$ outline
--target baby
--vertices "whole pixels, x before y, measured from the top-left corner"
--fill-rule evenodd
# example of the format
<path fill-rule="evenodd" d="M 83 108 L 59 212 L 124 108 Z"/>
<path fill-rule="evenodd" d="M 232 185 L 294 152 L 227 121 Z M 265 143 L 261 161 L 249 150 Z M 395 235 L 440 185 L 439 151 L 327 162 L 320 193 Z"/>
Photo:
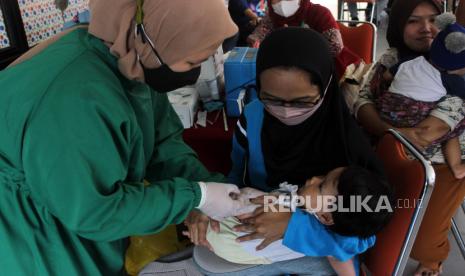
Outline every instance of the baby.
<path fill-rule="evenodd" d="M 255 249 L 264 240 L 253 240 L 239 243 L 235 239 L 248 233 L 234 232 L 233 227 L 242 223 L 236 218 L 232 217 L 220 222 L 220 232 L 216 232 L 209 228 L 207 234 L 207 239 L 216 255 L 230 262 L 242 264 L 266 264 L 299 258 L 304 256 L 327 257 L 334 270 L 340 275 L 357 275 L 359 265 L 356 256 L 374 245 L 375 241 L 375 235 L 387 223 L 392 213 L 392 193 L 390 187 L 377 176 L 362 167 L 351 166 L 337 168 L 331 171 L 324 177 L 314 177 L 307 181 L 305 185 L 297 191 L 297 186 L 284 183 L 277 191 L 267 194 L 251 188 L 245 188 L 241 190 L 241 196 L 249 198 L 261 195 L 265 195 L 264 199 L 274 198 L 274 203 L 281 207 L 288 207 L 287 211 L 295 210 L 291 219 L 303 219 L 311 225 L 312 232 L 304 237 L 298 237 L 287 232 L 283 239 L 275 241 L 262 250 Z M 349 209 L 351 205 L 351 196 L 368 196 L 372 196 L 367 205 L 373 212 L 362 208 L 358 210 Z M 298 253 L 285 246 L 291 242 L 295 243 L 298 239 L 299 248 Z M 274 210 L 269 206 L 264 206 L 264 211 L 279 211 L 279 207 Z M 337 204 L 338 210 L 332 209 L 330 198 L 336 199 L 331 203 Z"/>

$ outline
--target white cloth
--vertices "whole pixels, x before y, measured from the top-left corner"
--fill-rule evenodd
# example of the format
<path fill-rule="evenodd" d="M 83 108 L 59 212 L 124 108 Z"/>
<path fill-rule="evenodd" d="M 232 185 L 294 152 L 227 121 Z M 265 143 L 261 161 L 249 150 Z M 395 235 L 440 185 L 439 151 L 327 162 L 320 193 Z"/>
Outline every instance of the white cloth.
<path fill-rule="evenodd" d="M 232 263 L 245 264 L 268 264 L 280 261 L 290 260 L 302 257 L 305 255 L 293 251 L 282 244 L 282 239 L 272 243 L 265 248 L 258 251 L 255 248 L 264 240 L 262 239 L 252 240 L 239 243 L 235 240 L 239 237 L 248 234 L 233 231 L 233 227 L 240 224 L 238 220 L 233 217 L 230 217 L 220 223 L 220 232 L 216 234 L 209 226 L 207 233 L 207 239 L 214 251 L 216 255 Z"/>
<path fill-rule="evenodd" d="M 431 102 L 435 102 L 439 100 L 447 94 L 447 92 L 442 82 L 441 75 L 439 71 L 433 66 L 422 56 L 421 56 L 401 64 L 393 80 L 389 89 L 390 92 L 402 95 L 418 101 Z"/>

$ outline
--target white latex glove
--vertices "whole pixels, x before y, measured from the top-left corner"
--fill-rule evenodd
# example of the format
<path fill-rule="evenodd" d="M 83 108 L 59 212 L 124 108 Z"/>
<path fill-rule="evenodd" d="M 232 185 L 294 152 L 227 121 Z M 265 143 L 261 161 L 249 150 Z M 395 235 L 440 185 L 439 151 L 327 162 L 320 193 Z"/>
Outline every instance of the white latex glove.
<path fill-rule="evenodd" d="M 260 205 L 252 203 L 249 201 L 251 200 L 261 196 L 267 195 L 268 194 L 260 190 L 249 187 L 245 187 L 245 188 L 240 189 L 240 194 L 237 198 L 240 200 L 244 201 L 250 209 L 250 212 L 246 213 L 247 214 L 252 214 L 255 210 L 256 208 L 260 206 Z"/>
<path fill-rule="evenodd" d="M 268 194 L 264 192 L 257 189 L 251 188 L 252 187 L 248 187 L 240 189 L 240 196 L 250 200 L 260 196 L 262 196 Z"/>
<path fill-rule="evenodd" d="M 251 204 L 249 200 L 240 196 L 240 191 L 238 187 L 232 184 L 208 182 L 198 182 L 202 193 L 202 197 L 199 205 L 197 208 L 206 215 L 215 220 L 221 221 L 228 217 L 241 215 L 252 212 L 257 207 L 253 204 Z"/>

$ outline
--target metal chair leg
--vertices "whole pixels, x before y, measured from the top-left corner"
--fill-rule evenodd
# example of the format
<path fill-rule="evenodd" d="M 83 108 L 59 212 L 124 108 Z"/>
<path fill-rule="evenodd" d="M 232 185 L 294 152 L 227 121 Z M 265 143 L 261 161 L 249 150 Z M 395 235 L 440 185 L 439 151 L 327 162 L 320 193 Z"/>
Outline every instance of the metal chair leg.
<path fill-rule="evenodd" d="M 464 241 L 454 218 L 452 218 L 452 232 L 456 240 L 460 250 L 463 258 L 465 259 L 465 241 Z M 463 205 L 462 203 L 462 208 L 465 208 Z"/>
<path fill-rule="evenodd" d="M 376 3 L 375 1 L 372 5 L 371 14 L 370 22 L 376 24 L 376 22 L 374 22 L 374 16 L 376 7 Z"/>
<path fill-rule="evenodd" d="M 344 11 L 345 13 L 344 8 L 344 1 L 342 0 L 340 0 L 341 4 L 340 5 L 340 13 L 339 20 L 343 20 L 344 18 Z"/>

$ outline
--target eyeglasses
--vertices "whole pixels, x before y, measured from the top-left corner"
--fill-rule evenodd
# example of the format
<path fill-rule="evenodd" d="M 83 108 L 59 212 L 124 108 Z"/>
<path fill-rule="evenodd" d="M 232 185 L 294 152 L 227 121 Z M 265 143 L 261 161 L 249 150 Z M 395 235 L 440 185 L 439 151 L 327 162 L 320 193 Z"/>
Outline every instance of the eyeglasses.
<path fill-rule="evenodd" d="M 332 80 L 332 75 L 330 75 L 330 77 L 322 96 L 320 94 L 319 98 L 314 101 L 288 101 L 280 99 L 275 99 L 264 97 L 261 96 L 261 93 L 257 93 L 259 94 L 259 98 L 262 102 L 262 103 L 266 105 L 279 106 L 291 107 L 300 108 L 310 108 L 314 107 L 320 103 L 323 100 L 330 85 Z"/>
<path fill-rule="evenodd" d="M 263 97 L 259 96 L 261 97 L 259 97 L 263 104 L 267 105 L 278 106 L 292 107 L 299 108 L 311 108 L 317 105 L 322 99 L 321 95 L 317 100 L 313 101 L 288 101 L 280 99 L 274 99 Z"/>

